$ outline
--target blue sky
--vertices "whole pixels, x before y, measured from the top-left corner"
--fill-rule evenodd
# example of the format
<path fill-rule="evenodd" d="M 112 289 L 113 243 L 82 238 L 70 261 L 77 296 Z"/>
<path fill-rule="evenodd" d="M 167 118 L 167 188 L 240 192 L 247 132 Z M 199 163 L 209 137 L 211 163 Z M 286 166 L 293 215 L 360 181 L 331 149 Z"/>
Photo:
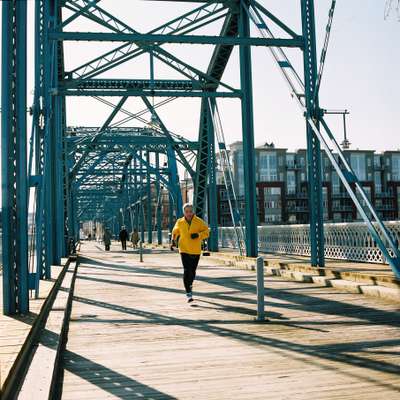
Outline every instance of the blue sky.
<path fill-rule="evenodd" d="M 385 22 L 383 15 L 385 0 L 351 0 L 338 1 L 321 92 L 321 107 L 335 109 L 349 109 L 351 113 L 348 122 L 348 132 L 352 147 L 382 150 L 400 148 L 399 137 L 400 50 L 399 43 L 400 24 L 394 14 Z M 255 136 L 256 144 L 273 141 L 278 147 L 286 147 L 292 150 L 305 146 L 304 122 L 294 101 L 290 98 L 288 90 L 266 49 L 254 48 L 253 53 L 253 69 Z M 143 32 L 197 5 L 189 4 L 116 0 L 102 0 L 101 5 L 138 30 Z M 199 100 L 193 99 L 177 100 L 159 111 L 169 129 L 193 139 L 197 138 Z M 72 125 L 101 125 L 107 117 L 109 109 L 91 99 L 68 98 L 68 123 Z M 220 100 L 220 106 L 227 143 L 241 139 L 240 118 L 240 106 L 238 100 Z M 65 50 L 67 70 L 99 54 L 111 46 L 94 43 L 68 43 Z M 261 0 L 260 2 L 296 30 L 300 32 L 300 13 L 298 0 Z M 198 68 L 205 69 L 212 49 L 205 46 L 187 46 L 171 45 L 165 47 Z M 148 78 L 148 57 L 142 57 L 112 73 L 103 76 Z M 319 49 L 324 36 L 330 0 L 318 0 L 316 8 Z M 237 86 L 239 81 L 239 73 L 237 51 L 234 51 L 223 80 Z M 94 24 L 80 18 L 70 29 L 86 31 L 97 29 Z M 339 141 L 342 137 L 342 126 L 339 117 L 328 117 Z M 174 77 L 164 66 L 156 64 L 156 77 Z M 28 104 L 32 102 L 33 76 L 33 65 L 29 66 L 29 96 Z M 126 107 L 133 111 L 139 110 L 143 107 L 139 100 L 131 99 Z M 289 51 L 295 63 L 300 63 L 300 51 Z M 220 26 L 216 25 L 203 33 L 217 34 Z M 31 11 L 28 29 L 33 28 Z M 31 35 L 30 57 L 32 61 L 33 49 Z M 32 11 L 34 1 L 30 1 L 29 6 Z"/>

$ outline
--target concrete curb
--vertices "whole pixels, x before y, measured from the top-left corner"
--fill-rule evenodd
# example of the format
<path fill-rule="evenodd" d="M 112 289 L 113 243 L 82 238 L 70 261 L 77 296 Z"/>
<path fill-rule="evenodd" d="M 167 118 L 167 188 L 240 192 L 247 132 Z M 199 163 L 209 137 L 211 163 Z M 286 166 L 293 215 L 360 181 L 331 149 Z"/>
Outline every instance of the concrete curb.
<path fill-rule="evenodd" d="M 393 277 L 381 275 L 375 275 L 363 273 L 359 273 L 355 271 L 339 271 L 332 268 L 315 268 L 308 265 L 271 262 L 265 261 L 265 275 L 278 276 L 298 282 L 319 284 L 321 286 L 331 287 L 351 293 L 362 294 L 371 297 L 379 298 L 391 302 L 400 303 L 400 282 Z M 211 253 L 210 259 L 223 263 L 232 267 L 243 269 L 255 270 L 255 259 L 227 253 L 219 252 L 217 253 Z"/>

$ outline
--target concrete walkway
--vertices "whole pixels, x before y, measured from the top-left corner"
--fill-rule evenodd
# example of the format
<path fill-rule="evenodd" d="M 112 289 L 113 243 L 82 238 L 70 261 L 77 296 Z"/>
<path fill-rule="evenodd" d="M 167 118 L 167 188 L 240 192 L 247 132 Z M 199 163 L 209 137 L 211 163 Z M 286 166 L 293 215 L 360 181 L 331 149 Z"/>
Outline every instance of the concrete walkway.
<path fill-rule="evenodd" d="M 144 255 L 144 263 L 139 262 L 138 255 L 131 252 L 103 252 L 101 246 L 91 242 L 82 245 L 74 296 L 67 346 L 64 356 L 64 374 L 62 399 L 370 399 L 398 399 L 400 394 L 400 318 L 398 306 L 391 303 L 316 285 L 288 281 L 280 277 L 266 277 L 267 312 L 270 322 L 263 324 L 254 322 L 256 305 L 254 272 L 230 268 L 204 257 L 199 268 L 195 291 L 196 300 L 193 306 L 187 304 L 182 289 L 180 260 L 178 254 L 159 249 Z"/>

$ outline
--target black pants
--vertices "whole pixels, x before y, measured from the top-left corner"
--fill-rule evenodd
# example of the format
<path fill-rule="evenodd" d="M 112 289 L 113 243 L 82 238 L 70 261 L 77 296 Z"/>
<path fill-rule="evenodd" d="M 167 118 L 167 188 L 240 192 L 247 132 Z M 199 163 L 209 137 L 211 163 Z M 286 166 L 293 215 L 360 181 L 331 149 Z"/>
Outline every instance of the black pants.
<path fill-rule="evenodd" d="M 126 250 L 127 249 L 126 244 L 126 240 L 121 240 L 122 246 L 122 250 Z"/>
<path fill-rule="evenodd" d="M 110 250 L 110 246 L 111 245 L 107 244 L 105 246 L 105 251 L 109 251 Z"/>
<path fill-rule="evenodd" d="M 183 266 L 184 269 L 183 280 L 186 293 L 191 293 L 192 291 L 192 286 L 196 275 L 196 271 L 200 257 L 200 255 L 196 255 L 184 253 L 180 253 Z"/>

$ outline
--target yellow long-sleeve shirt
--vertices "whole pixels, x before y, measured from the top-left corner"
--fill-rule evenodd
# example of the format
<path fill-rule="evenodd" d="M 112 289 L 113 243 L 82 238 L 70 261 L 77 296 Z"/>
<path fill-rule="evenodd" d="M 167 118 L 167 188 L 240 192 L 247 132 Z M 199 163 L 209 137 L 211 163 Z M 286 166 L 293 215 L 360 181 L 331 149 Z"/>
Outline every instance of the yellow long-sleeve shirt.
<path fill-rule="evenodd" d="M 180 253 L 197 254 L 201 254 L 201 241 L 209 237 L 209 229 L 207 224 L 200 218 L 194 215 L 190 224 L 189 224 L 184 217 L 177 220 L 175 225 L 172 231 L 172 237 L 175 241 L 179 235 L 179 242 L 178 244 Z M 190 238 L 192 233 L 198 233 L 199 237 L 195 239 Z"/>

